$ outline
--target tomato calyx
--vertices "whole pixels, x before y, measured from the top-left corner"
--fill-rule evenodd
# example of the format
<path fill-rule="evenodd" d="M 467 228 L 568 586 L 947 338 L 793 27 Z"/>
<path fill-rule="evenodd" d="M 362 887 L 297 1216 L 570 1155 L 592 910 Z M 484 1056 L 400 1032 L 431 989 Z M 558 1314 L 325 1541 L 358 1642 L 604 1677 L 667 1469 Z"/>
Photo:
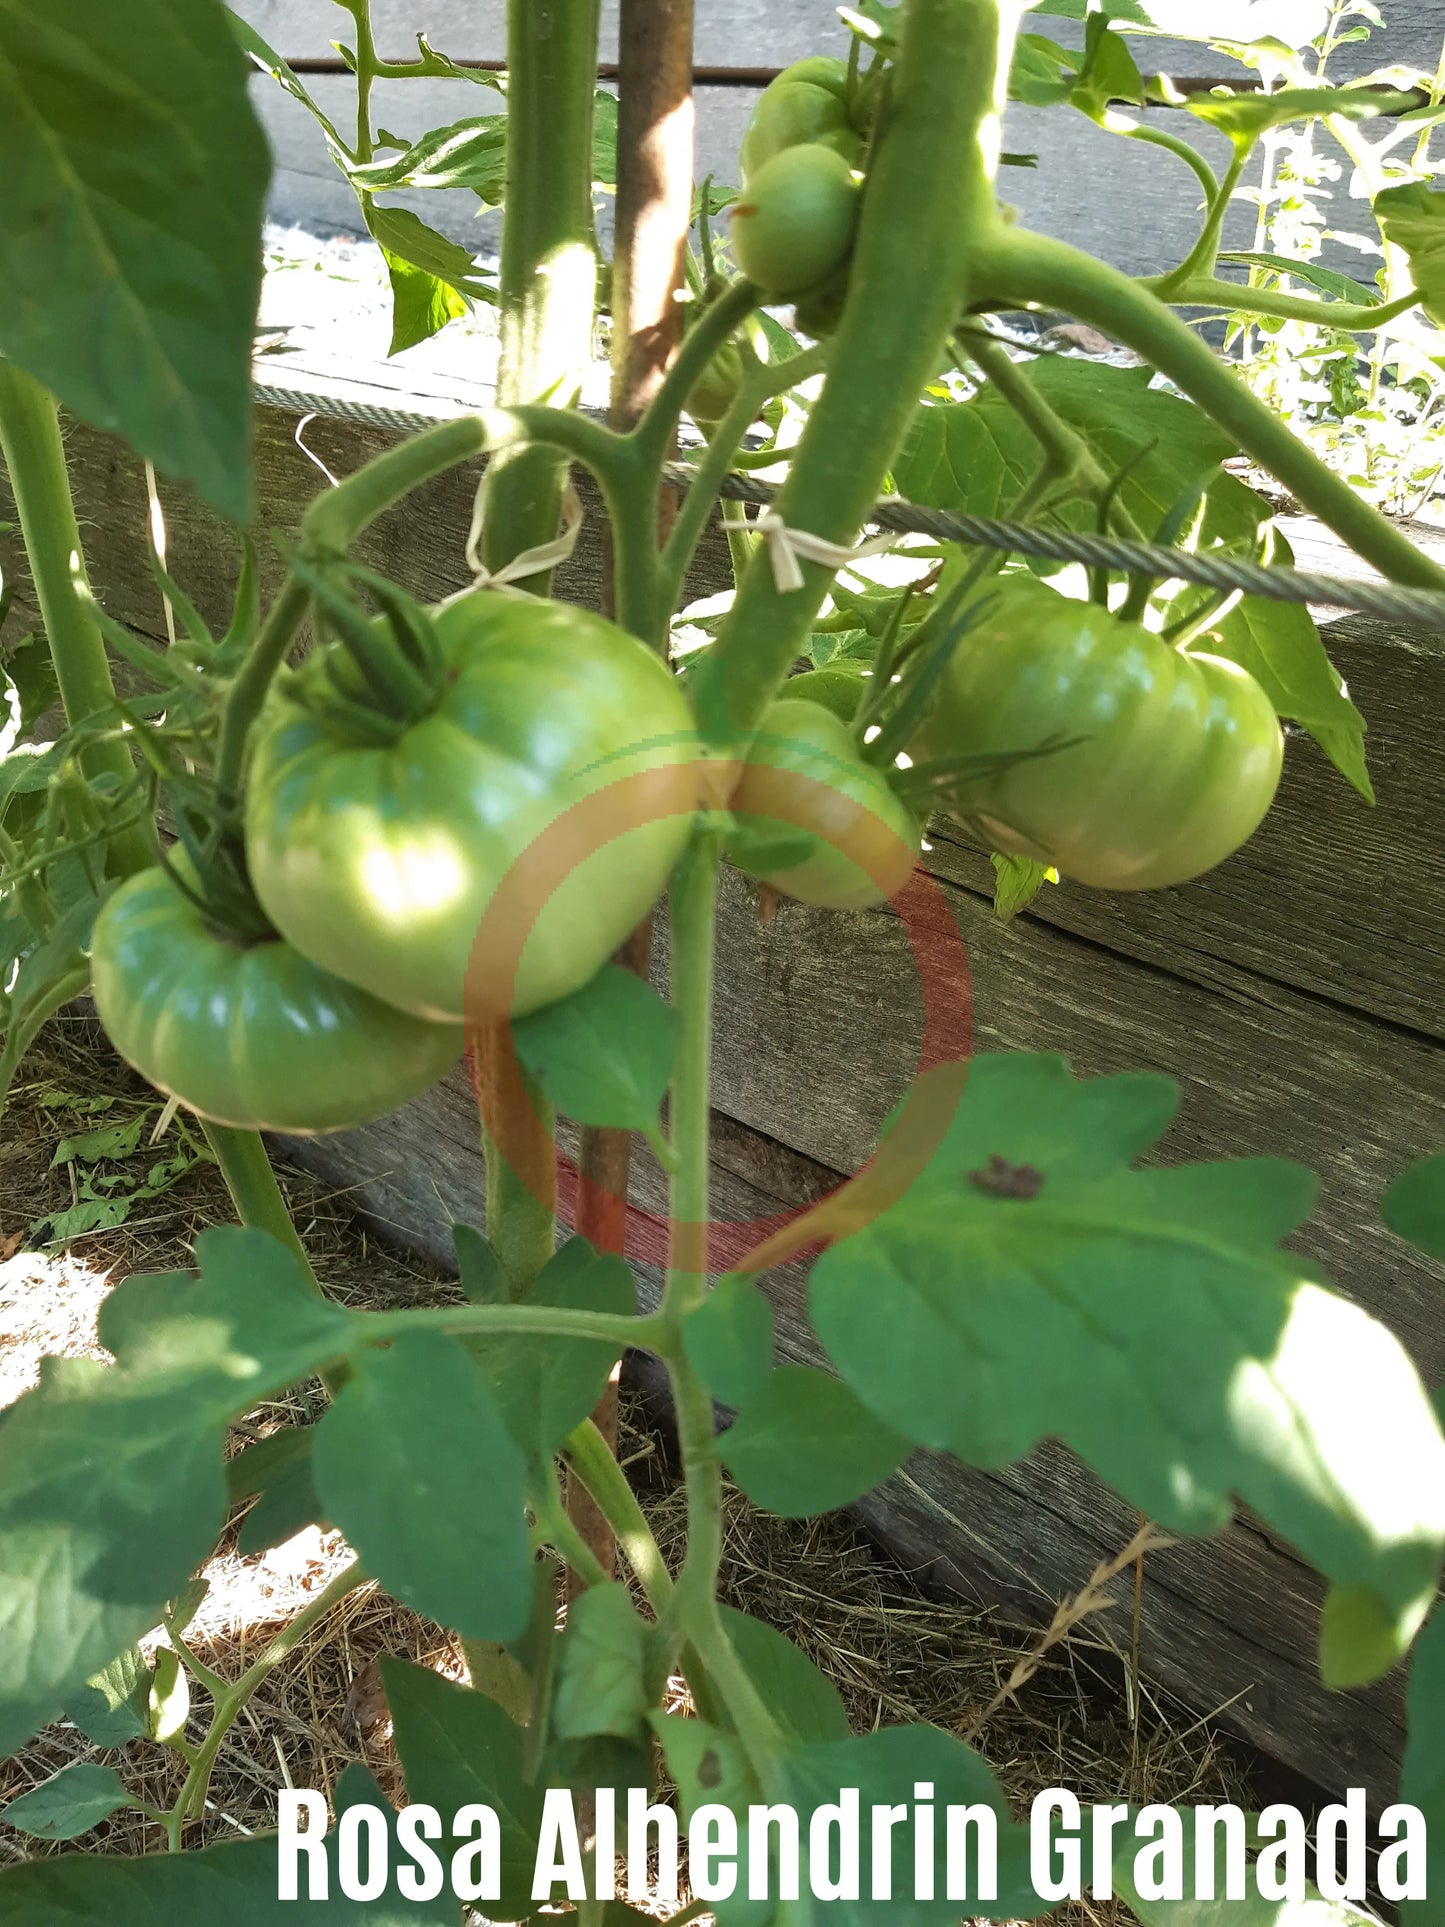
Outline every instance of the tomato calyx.
<path fill-rule="evenodd" d="M 336 559 L 317 565 L 294 553 L 289 558 L 294 573 L 310 592 L 312 618 L 321 646 L 290 680 L 290 692 L 342 741 L 381 746 L 398 740 L 412 725 L 433 712 L 444 691 L 450 674 L 431 614 L 393 582 L 348 560 Z M 365 588 L 376 607 L 374 614 L 353 594 L 353 585 Z"/>

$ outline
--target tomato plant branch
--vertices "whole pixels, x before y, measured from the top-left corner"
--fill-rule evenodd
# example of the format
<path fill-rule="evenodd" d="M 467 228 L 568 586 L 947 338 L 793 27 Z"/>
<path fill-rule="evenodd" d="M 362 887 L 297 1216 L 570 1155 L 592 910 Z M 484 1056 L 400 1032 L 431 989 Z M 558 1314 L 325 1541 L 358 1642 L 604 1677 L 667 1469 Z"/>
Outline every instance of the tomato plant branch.
<path fill-rule="evenodd" d="M 1224 280 L 1211 275 L 1195 275 L 1182 282 L 1147 281 L 1140 284 L 1176 306 L 1217 306 L 1232 312 L 1285 319 L 1348 333 L 1372 332 L 1418 305 L 1420 295 L 1414 287 L 1392 300 L 1374 304 L 1327 301 Z"/>
<path fill-rule="evenodd" d="M 1349 483 L 1322 464 L 1285 423 L 1256 399 L 1232 370 L 1174 314 L 1129 278 L 1064 243 L 1020 230 L 998 230 L 986 246 L 985 272 L 994 291 L 1014 301 L 1066 311 L 1134 349 L 1201 407 L 1241 448 L 1362 557 L 1392 580 L 1423 587 L 1445 588 L 1445 572 L 1353 490 Z"/>
<path fill-rule="evenodd" d="M 672 1595 L 672 1577 L 631 1486 L 608 1443 L 597 1425 L 589 1418 L 567 1438 L 563 1449 L 570 1471 L 578 1477 L 608 1523 L 652 1609 L 660 1617 Z"/>
<path fill-rule="evenodd" d="M 72 726 L 115 709 L 115 693 L 101 631 L 79 589 L 85 569 L 54 397 L 14 363 L 0 358 L 0 440 L 34 587 L 67 720 Z M 97 736 L 81 747 L 80 763 L 89 779 L 108 779 L 124 790 L 135 781 L 135 771 L 128 746 L 117 736 Z M 116 829 L 112 866 L 125 874 L 145 867 L 156 859 L 151 824 L 133 821 Z"/>
<path fill-rule="evenodd" d="M 199 1816 L 218 1754 L 226 1735 L 254 1692 L 334 1606 L 371 1579 L 354 1558 L 294 1618 L 281 1628 L 247 1670 L 217 1697 L 210 1727 L 195 1752 L 182 1788 L 166 1818 L 169 1851 L 175 1852 L 181 1849 L 182 1829 L 187 1818 Z"/>
<path fill-rule="evenodd" d="M 972 260 L 1001 222 L 993 186 L 1018 8 L 1008 0 L 915 0 L 903 12 L 888 115 L 872 155 L 845 301 L 821 394 L 812 409 L 775 511 L 784 524 L 834 543 L 849 543 L 865 524 L 927 384 L 936 376 L 959 316 L 982 292 Z M 733 741 L 753 727 L 803 643 L 833 576 L 828 567 L 804 561 L 802 589 L 780 590 L 766 554 L 754 554 L 715 646 L 700 665 L 694 688 L 704 733 L 717 742 Z"/>
<path fill-rule="evenodd" d="M 1239 141 L 1235 146 L 1229 165 L 1222 179 L 1217 182 L 1208 202 L 1203 228 L 1188 256 L 1172 273 L 1164 277 L 1158 291 L 1163 299 L 1178 299 L 1173 290 L 1197 275 L 1211 275 L 1216 266 L 1222 241 L 1223 227 L 1230 203 L 1237 189 L 1252 146 Z"/>
<path fill-rule="evenodd" d="M 260 712 L 273 679 L 288 654 L 307 609 L 307 592 L 294 575 L 288 575 L 230 689 L 223 712 L 218 742 L 215 785 L 218 802 L 224 811 L 239 808 L 247 741 L 250 729 Z"/>
<path fill-rule="evenodd" d="M 662 553 L 661 564 L 664 597 L 673 608 L 680 598 L 683 582 L 712 513 L 720 484 L 734 462 L 742 438 L 767 401 L 825 370 L 828 357 L 827 344 L 818 344 L 778 364 L 764 364 L 746 374 L 738 394 L 694 467 L 693 478 Z"/>
<path fill-rule="evenodd" d="M 595 1339 L 623 1348 L 633 1347 L 662 1351 L 668 1338 L 660 1314 L 635 1315 L 521 1303 L 408 1308 L 395 1311 L 366 1314 L 365 1336 L 380 1343 L 406 1331 L 421 1330 L 464 1336 L 473 1335 L 533 1334 L 546 1337 Z"/>
<path fill-rule="evenodd" d="M 1205 193 L 1206 207 L 1212 205 L 1219 191 L 1219 180 L 1206 158 L 1193 144 L 1163 129 L 1139 122 L 1121 113 L 1110 112 L 1102 123 L 1106 130 L 1126 138 L 1163 149 L 1185 162 L 1195 175 Z"/>
<path fill-rule="evenodd" d="M 606 1583 L 612 1577 L 569 1515 L 564 1502 L 555 1461 L 549 1458 L 543 1470 L 541 1488 L 532 1494 L 536 1546 L 550 1545 L 583 1584 L 589 1586 Z"/>
<path fill-rule="evenodd" d="M 590 470 L 608 496 L 631 477 L 622 439 L 597 420 L 580 412 L 535 403 L 487 410 L 445 421 L 387 450 L 313 500 L 302 518 L 302 545 L 308 552 L 341 553 L 379 516 L 429 480 L 469 460 L 527 444 L 543 446 L 569 454 Z"/>
<path fill-rule="evenodd" d="M 761 298 L 759 291 L 747 280 L 734 281 L 698 318 L 683 338 L 677 355 L 630 438 L 644 465 L 658 470 L 666 459 L 689 394 L 715 354 L 726 343 L 758 305 Z"/>

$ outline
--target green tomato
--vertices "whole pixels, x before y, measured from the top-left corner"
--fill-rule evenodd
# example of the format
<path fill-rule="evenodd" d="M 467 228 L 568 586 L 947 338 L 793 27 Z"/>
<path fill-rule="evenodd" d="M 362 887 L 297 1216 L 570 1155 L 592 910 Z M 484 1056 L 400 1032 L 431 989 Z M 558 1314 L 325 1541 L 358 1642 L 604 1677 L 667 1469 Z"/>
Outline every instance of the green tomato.
<path fill-rule="evenodd" d="M 1022 759 L 959 788 L 956 810 L 988 835 L 999 850 L 1055 865 L 1066 876 L 1095 887 L 1125 890 L 1165 887 L 1196 877 L 1232 855 L 1258 827 L 1276 794 L 1284 742 L 1272 705 L 1254 678 L 1226 659 L 1174 650 L 1158 636 L 1091 603 L 1070 600 L 1029 576 L 1003 580 L 994 607 L 959 644 L 927 720 L 910 750 L 915 761 L 1019 753 Z"/>
<path fill-rule="evenodd" d="M 613 624 L 573 606 L 482 590 L 432 612 L 448 675 L 435 707 L 385 746 L 357 742 L 294 689 L 274 695 L 258 726 L 245 804 L 248 859 L 255 893 L 278 930 L 317 963 L 403 1010 L 441 1022 L 522 1015 L 570 994 L 587 982 L 652 908 L 687 841 L 699 786 L 692 714 L 662 660 Z"/>
<path fill-rule="evenodd" d="M 91 957 L 94 999 L 102 1022 L 117 1051 L 155 1086 L 208 1120 L 240 1128 L 316 1133 L 352 1127 L 395 1109 L 431 1086 L 460 1059 L 464 1035 L 459 1026 L 433 1024 L 410 1017 L 328 973 L 278 937 L 242 945 L 217 934 L 163 868 L 155 866 L 125 881 L 104 904 L 94 928 Z"/>
<path fill-rule="evenodd" d="M 786 896 L 826 909 L 857 909 L 881 903 L 901 890 L 913 871 L 920 840 L 919 827 L 882 772 L 862 759 L 847 724 L 821 703 L 785 695 L 771 703 L 754 738 L 730 808 L 746 832 L 762 839 L 810 834 L 815 840 L 812 853 L 799 863 L 762 873 L 760 878 Z"/>
<path fill-rule="evenodd" d="M 851 166 L 857 165 L 863 150 L 863 136 L 852 123 L 847 106 L 848 72 L 845 61 L 829 57 L 814 57 L 799 61 L 781 72 L 764 89 L 749 120 L 739 150 L 740 177 L 745 184 L 776 155 L 796 145 L 815 144 L 830 148 Z"/>
<path fill-rule="evenodd" d="M 728 341 L 713 356 L 689 393 L 685 406 L 687 414 L 696 422 L 709 426 L 721 422 L 737 398 L 743 379 L 742 353 L 737 343 Z"/>
<path fill-rule="evenodd" d="M 848 162 L 826 147 L 811 144 L 788 148 L 771 159 L 753 176 L 743 197 L 730 208 L 732 249 L 740 271 L 768 296 L 787 297 L 806 293 L 843 265 L 851 249 L 858 208 L 858 192 Z"/>

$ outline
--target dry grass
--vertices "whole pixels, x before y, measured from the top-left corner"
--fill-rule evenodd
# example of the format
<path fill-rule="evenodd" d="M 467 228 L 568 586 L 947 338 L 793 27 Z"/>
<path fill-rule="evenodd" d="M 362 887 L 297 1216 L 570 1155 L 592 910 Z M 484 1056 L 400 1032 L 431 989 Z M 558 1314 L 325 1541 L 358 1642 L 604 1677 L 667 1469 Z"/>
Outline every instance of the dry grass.
<path fill-rule="evenodd" d="M 963 1733 L 988 1712 L 972 1738 L 1020 1805 L 1043 1785 L 1067 1784 L 1085 1801 L 1248 1798 L 1243 1770 L 1208 1730 L 1150 1694 L 1125 1695 L 1112 1654 L 1127 1641 L 1128 1574 L 1118 1581 L 1112 1645 L 1083 1620 L 1061 1637 L 1014 1693 L 1004 1688 L 1039 1638 L 993 1616 L 930 1598 L 841 1516 L 797 1524 L 758 1514 L 731 1491 L 726 1502 L 725 1591 L 729 1601 L 787 1632 L 840 1687 L 856 1730 L 920 1719 Z M 46 1353 L 95 1353 L 95 1318 L 109 1284 L 133 1270 L 184 1266 L 198 1232 L 231 1216 L 218 1172 L 203 1164 L 119 1227 L 87 1235 L 57 1258 L 23 1250 L 26 1228 L 72 1201 L 67 1169 L 51 1167 L 55 1144 L 75 1122 L 40 1099 L 54 1088 L 145 1103 L 149 1095 L 79 1019 L 50 1026 L 11 1104 L 0 1149 L 0 1253 L 13 1252 L 0 1263 L 0 1408 L 22 1392 Z M 273 1826 L 276 1788 L 287 1783 L 330 1789 L 349 1761 L 364 1760 L 391 1795 L 401 1791 L 374 1659 L 390 1653 L 466 1677 L 453 1640 L 372 1587 L 348 1599 L 268 1677 L 221 1748 L 206 1819 L 188 1834 L 188 1844 Z M 239 1558 L 230 1534 L 205 1570 L 211 1588 L 187 1639 L 207 1666 L 230 1678 L 330 1579 L 348 1555 L 337 1536 L 311 1530 L 260 1558 Z M 338 1195 L 289 1170 L 282 1181 L 323 1283 L 350 1303 L 429 1302 L 455 1294 L 451 1281 L 370 1238 Z M 622 1454 L 665 1554 L 675 1564 L 685 1531 L 683 1497 L 667 1463 L 666 1443 L 640 1398 L 624 1396 Z M 74 1727 L 57 1723 L 0 1766 L 0 1806 L 94 1749 Z M 178 1791 L 183 1768 L 176 1754 L 136 1741 L 113 1758 L 135 1791 L 163 1808 Z M 84 1837 L 86 1849 L 137 1854 L 164 1848 L 159 1827 L 128 1812 Z M 314 1415 L 320 1398 L 306 1389 L 249 1415 L 235 1442 Z M 0 1862 L 58 1850 L 0 1827 Z M 1125 1910 L 1082 1904 L 1078 1922 L 1124 1922 Z"/>

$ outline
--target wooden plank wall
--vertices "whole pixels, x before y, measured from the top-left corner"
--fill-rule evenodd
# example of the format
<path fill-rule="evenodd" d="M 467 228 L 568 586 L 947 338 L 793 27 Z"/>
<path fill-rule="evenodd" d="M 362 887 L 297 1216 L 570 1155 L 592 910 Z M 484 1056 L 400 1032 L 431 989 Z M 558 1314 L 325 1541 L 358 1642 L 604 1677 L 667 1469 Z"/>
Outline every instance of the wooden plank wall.
<path fill-rule="evenodd" d="M 1177 1159 L 1269 1153 L 1297 1158 L 1322 1174 L 1321 1211 L 1299 1246 L 1405 1338 L 1431 1385 L 1445 1382 L 1442 1273 L 1382 1230 L 1375 1202 L 1392 1175 L 1445 1140 L 1445 1018 L 1439 993 L 1445 956 L 1445 779 L 1436 742 L 1445 708 L 1445 642 L 1351 619 L 1330 629 L 1331 649 L 1368 721 L 1379 808 L 1366 810 L 1305 739 L 1292 739 L 1280 805 L 1245 851 L 1196 885 L 1132 898 L 1062 886 L 1007 929 L 990 916 L 987 859 L 939 828 L 924 862 L 937 887 L 918 896 L 915 924 L 939 938 L 956 925 L 970 958 L 975 1048 L 1063 1050 L 1081 1073 L 1151 1067 L 1180 1080 L 1182 1107 L 1162 1154 Z M 817 1195 L 868 1154 L 878 1124 L 917 1066 L 923 1015 L 914 950 L 895 909 L 832 918 L 789 903 L 766 925 L 737 877 L 723 893 L 713 1162 L 719 1217 L 755 1218 Z M 1224 1536 L 1153 1557 L 1144 1584 L 1142 1658 L 1147 1676 L 1327 1787 L 1364 1783 L 1378 1800 L 1392 1796 L 1401 1737 L 1401 1679 L 1343 1696 L 1322 1691 L 1312 1661 L 1319 1582 L 1259 1524 L 1242 1519 Z M 1048 1446 L 1004 1473 L 979 1474 L 922 1454 L 859 1510 L 882 1541 L 939 1586 L 1038 1618 L 1131 1536 L 1134 1517 L 1064 1450 Z M 474 1111 L 463 1081 L 455 1078 L 380 1125 L 288 1148 L 354 1194 L 380 1226 L 446 1260 L 450 1222 L 482 1211 Z M 157 634 L 161 609 L 144 563 L 145 493 L 136 463 L 118 443 L 74 425 L 68 438 L 93 580 L 115 616 Z M 368 537 L 366 558 L 424 596 L 457 588 L 475 473 L 440 479 Z M 223 620 L 237 545 L 211 515 L 166 490 L 172 568 L 204 611 Z M 317 481 L 282 411 L 258 411 L 263 525 L 291 529 Z M 318 419 L 306 439 L 337 474 L 356 468 L 386 435 Z M 801 1268 L 791 1265 L 770 1279 L 786 1354 L 807 1357 Z M 595 601 L 602 573 L 597 504 L 562 587 L 574 599 Z M 725 586 L 726 554 L 714 539 L 699 560 L 694 593 Z M 661 1209 L 660 1175 L 644 1161 L 636 1179 L 639 1203 Z M 1118 1612 L 1111 1637 L 1127 1645 L 1127 1613 Z"/>

